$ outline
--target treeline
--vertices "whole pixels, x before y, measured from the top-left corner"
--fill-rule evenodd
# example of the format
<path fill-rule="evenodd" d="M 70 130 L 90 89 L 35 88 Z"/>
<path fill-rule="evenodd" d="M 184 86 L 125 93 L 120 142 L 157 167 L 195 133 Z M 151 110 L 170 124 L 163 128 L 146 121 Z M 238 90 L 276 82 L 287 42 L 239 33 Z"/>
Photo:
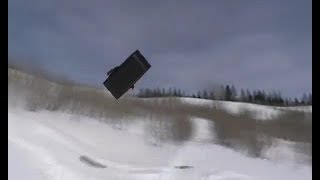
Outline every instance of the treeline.
<path fill-rule="evenodd" d="M 264 90 L 255 90 L 251 91 L 248 89 L 241 89 L 239 91 L 233 86 L 226 85 L 221 87 L 210 90 L 203 90 L 196 93 L 188 94 L 178 88 L 171 88 L 165 89 L 155 88 L 151 89 L 149 88 L 141 89 L 137 95 L 137 97 L 145 98 L 158 97 L 188 97 L 204 99 L 215 100 L 232 101 L 241 102 L 245 102 L 258 104 L 276 106 L 295 106 L 312 105 L 312 93 L 305 93 L 302 97 L 290 98 L 284 98 L 280 92 L 280 91 L 265 92 Z"/>

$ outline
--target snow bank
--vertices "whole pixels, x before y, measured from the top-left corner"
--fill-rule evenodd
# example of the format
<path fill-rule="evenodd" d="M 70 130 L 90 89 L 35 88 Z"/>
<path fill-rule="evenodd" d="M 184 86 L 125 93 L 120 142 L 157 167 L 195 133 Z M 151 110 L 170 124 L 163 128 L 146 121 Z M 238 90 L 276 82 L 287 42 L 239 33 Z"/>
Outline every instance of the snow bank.
<path fill-rule="evenodd" d="M 249 158 L 231 150 L 218 145 L 202 144 L 191 142 L 184 145 L 175 155 L 175 157 L 172 161 L 172 165 L 181 165 L 179 164 L 191 165 L 198 168 L 191 169 L 193 178 L 192 179 L 201 179 L 215 180 L 220 179 L 248 179 L 253 180 L 260 179 L 258 180 L 279 179 L 311 179 L 311 168 L 304 166 L 287 165 L 266 160 Z M 175 176 L 171 174 L 167 176 Z M 178 179 L 177 177 L 172 179 Z"/>
<path fill-rule="evenodd" d="M 30 179 L 35 180 L 40 180 L 44 178 L 42 174 L 34 167 L 33 166 L 32 160 L 28 155 L 24 149 L 20 147 L 16 144 L 9 140 L 8 141 L 8 180 Z"/>
<path fill-rule="evenodd" d="M 133 124 L 122 130 L 118 130 L 90 118 L 78 116 L 74 119 L 73 115 L 47 111 L 29 112 L 17 109 L 8 109 L 8 142 L 18 145 L 22 149 L 16 152 L 11 144 L 8 150 L 12 154 L 30 158 L 22 159 L 21 169 L 25 169 L 23 179 L 36 179 L 41 176 L 45 179 L 66 179 L 70 180 L 93 179 L 182 179 L 190 180 L 197 179 L 276 179 L 311 179 L 311 167 L 307 166 L 278 163 L 268 160 L 254 159 L 247 157 L 242 154 L 220 146 L 206 143 L 209 135 L 206 129 L 209 123 L 204 119 L 197 119 L 193 120 L 197 129 L 192 140 L 180 146 L 167 144 L 160 146 L 152 146 L 146 142 L 142 129 L 143 123 L 137 126 Z M 104 165 L 108 168 L 95 168 L 87 165 L 79 160 L 81 156 L 85 156 Z M 9 170 L 19 168 L 15 160 L 9 153 Z M 193 166 L 189 169 L 177 169 L 174 167 L 184 165 Z"/>
<path fill-rule="evenodd" d="M 256 119 L 261 120 L 273 119 L 273 118 L 277 117 L 282 114 L 281 110 L 292 110 L 299 111 L 308 112 L 312 113 L 312 106 L 287 107 L 278 107 L 262 105 L 253 104 L 240 102 L 230 102 L 224 101 L 208 100 L 192 98 L 180 98 L 180 101 L 187 104 L 198 106 L 204 106 L 221 108 L 232 114 L 238 114 L 244 111 L 248 111 L 252 113 Z"/>
<path fill-rule="evenodd" d="M 264 157 L 271 160 L 275 162 L 288 163 L 297 162 L 295 163 L 307 164 L 311 162 L 311 157 L 307 155 L 304 153 L 298 152 L 295 147 L 299 146 L 302 148 L 306 146 L 311 146 L 309 145 L 304 143 L 300 143 L 282 140 L 283 139 L 274 139 L 272 142 L 271 146 L 264 149 L 262 155 L 263 153 L 263 158 Z"/>

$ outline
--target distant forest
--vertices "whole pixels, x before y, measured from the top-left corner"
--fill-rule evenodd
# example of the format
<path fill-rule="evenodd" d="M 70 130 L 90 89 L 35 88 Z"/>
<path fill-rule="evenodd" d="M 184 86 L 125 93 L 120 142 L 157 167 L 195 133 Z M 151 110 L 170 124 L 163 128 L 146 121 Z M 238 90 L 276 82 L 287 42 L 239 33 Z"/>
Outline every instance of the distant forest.
<path fill-rule="evenodd" d="M 140 89 L 136 96 L 141 98 L 162 97 L 189 97 L 202 99 L 215 100 L 231 101 L 238 102 L 245 102 L 264 105 L 279 106 L 297 106 L 312 105 L 312 93 L 304 93 L 301 97 L 291 98 L 284 98 L 280 92 L 281 91 L 274 91 L 266 93 L 264 90 L 255 90 L 251 91 L 248 89 L 245 90 L 241 88 L 239 92 L 233 85 L 226 85 L 219 88 L 215 88 L 215 90 L 206 90 L 198 91 L 197 93 L 189 94 L 186 93 L 180 89 L 176 88 L 162 89 L 158 88 L 150 89 L 151 88 Z"/>

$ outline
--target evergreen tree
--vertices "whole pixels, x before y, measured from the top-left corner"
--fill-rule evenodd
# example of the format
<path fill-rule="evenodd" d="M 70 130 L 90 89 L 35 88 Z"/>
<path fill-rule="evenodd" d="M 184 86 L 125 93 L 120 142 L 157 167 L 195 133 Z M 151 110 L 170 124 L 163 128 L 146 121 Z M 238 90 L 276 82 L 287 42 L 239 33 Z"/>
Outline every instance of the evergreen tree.
<path fill-rule="evenodd" d="M 143 97 L 144 89 L 141 88 L 140 90 L 139 88 L 138 97 Z"/>
<path fill-rule="evenodd" d="M 232 99 L 232 93 L 230 88 L 229 85 L 227 85 L 225 91 L 225 100 L 227 101 L 231 101 Z"/>
<path fill-rule="evenodd" d="M 201 92 L 199 90 L 197 93 L 197 98 L 199 98 L 200 100 L 201 96 Z"/>
<path fill-rule="evenodd" d="M 176 88 L 174 88 L 173 96 L 176 97 L 178 96 L 178 93 Z"/>
<path fill-rule="evenodd" d="M 306 105 L 308 102 L 308 97 L 306 93 L 304 93 L 301 99 L 301 104 Z"/>
<path fill-rule="evenodd" d="M 295 97 L 294 105 L 296 106 L 300 105 L 300 103 L 298 99 L 296 98 Z"/>
<path fill-rule="evenodd" d="M 308 98 L 308 105 L 312 105 L 312 93 L 309 93 Z"/>
<path fill-rule="evenodd" d="M 293 99 L 289 97 L 288 100 L 288 106 L 293 106 L 294 104 L 293 100 L 291 100 Z"/>
<path fill-rule="evenodd" d="M 145 95 L 146 93 L 145 97 L 152 97 L 152 90 L 148 88 L 146 88 Z"/>
<path fill-rule="evenodd" d="M 185 91 L 182 91 L 182 95 L 180 96 L 184 97 L 187 97 L 187 95 Z"/>
<path fill-rule="evenodd" d="M 268 105 L 272 105 L 272 97 L 270 92 L 269 91 L 266 95 L 266 104 Z"/>
<path fill-rule="evenodd" d="M 169 89 L 168 96 L 172 96 L 173 94 L 171 86 Z"/>
<path fill-rule="evenodd" d="M 209 95 L 209 99 L 214 100 L 215 100 L 215 95 L 213 90 L 212 90 Z"/>
<path fill-rule="evenodd" d="M 253 90 L 252 97 L 252 102 L 256 102 L 257 100 L 257 91 L 255 90 Z"/>
<path fill-rule="evenodd" d="M 244 89 L 241 88 L 240 98 L 242 102 L 247 102 L 248 101 L 247 98 L 246 94 L 244 90 Z"/>
<path fill-rule="evenodd" d="M 253 102 L 253 98 L 250 91 L 248 89 L 246 90 L 248 101 L 249 102 Z"/>
<path fill-rule="evenodd" d="M 203 90 L 202 97 L 204 99 L 208 99 L 208 94 L 206 90 Z"/>
<path fill-rule="evenodd" d="M 166 92 L 164 88 L 162 88 L 162 92 L 161 93 L 164 98 L 166 96 Z"/>
<path fill-rule="evenodd" d="M 289 106 L 289 101 L 287 97 L 284 101 L 284 106 Z"/>
<path fill-rule="evenodd" d="M 161 91 L 159 87 L 157 87 L 156 90 L 156 97 L 161 97 Z"/>
<path fill-rule="evenodd" d="M 222 84 L 219 91 L 219 95 L 217 96 L 219 96 L 219 100 L 225 100 L 225 89 L 223 85 Z"/>
<path fill-rule="evenodd" d="M 177 92 L 178 97 L 181 97 L 182 95 L 181 91 L 182 90 L 178 89 L 178 94 Z"/>
<path fill-rule="evenodd" d="M 237 91 L 234 85 L 232 85 L 231 88 L 231 92 L 232 96 L 231 94 L 231 99 L 235 101 L 236 100 L 238 95 L 237 92 Z"/>
<path fill-rule="evenodd" d="M 261 100 L 263 104 L 266 104 L 266 96 L 267 96 L 265 91 L 263 90 L 261 93 Z"/>

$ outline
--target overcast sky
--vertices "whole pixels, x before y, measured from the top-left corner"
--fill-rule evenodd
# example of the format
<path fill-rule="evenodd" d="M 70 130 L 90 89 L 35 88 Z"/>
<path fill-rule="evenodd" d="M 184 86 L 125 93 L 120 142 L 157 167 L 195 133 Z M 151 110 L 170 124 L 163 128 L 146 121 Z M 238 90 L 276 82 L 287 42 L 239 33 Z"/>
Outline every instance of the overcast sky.
<path fill-rule="evenodd" d="M 204 88 L 219 83 L 228 83 L 240 87 L 254 89 L 279 90 L 290 96 L 301 96 L 303 92 L 311 92 L 312 86 L 312 23 L 311 0 L 182 0 L 165 0 L 159 1 L 143 0 L 9 0 L 9 56 L 17 62 L 39 66 L 52 73 L 60 74 L 81 82 L 101 87 L 108 70 L 120 63 L 135 50 L 139 49 L 153 67 L 149 70 L 136 85 L 137 89 L 145 87 L 168 87 L 172 86 L 191 91 Z"/>

